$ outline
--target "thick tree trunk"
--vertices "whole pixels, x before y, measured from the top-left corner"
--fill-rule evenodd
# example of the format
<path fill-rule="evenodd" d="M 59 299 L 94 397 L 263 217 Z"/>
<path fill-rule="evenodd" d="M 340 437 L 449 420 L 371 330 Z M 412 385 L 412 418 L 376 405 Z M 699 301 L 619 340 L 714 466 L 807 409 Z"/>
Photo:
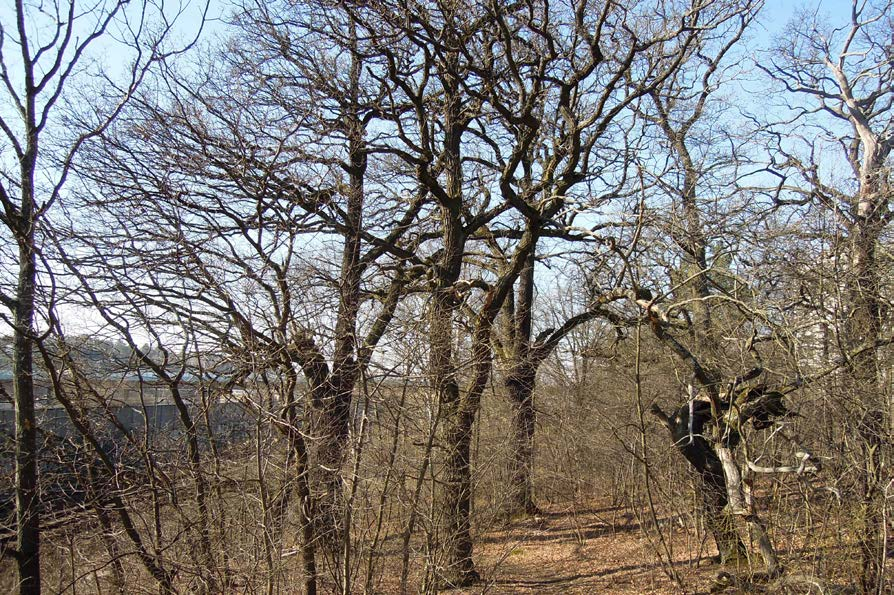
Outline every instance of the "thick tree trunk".
<path fill-rule="evenodd" d="M 443 195 L 439 200 L 442 229 L 442 249 L 434 270 L 436 279 L 429 332 L 430 350 L 429 365 L 432 387 L 438 399 L 443 428 L 443 448 L 445 452 L 444 487 L 438 504 L 442 521 L 434 569 L 439 586 L 459 586 L 471 584 L 479 579 L 472 557 L 471 520 L 472 483 L 471 478 L 471 446 L 472 430 L 477 409 L 461 398 L 454 353 L 454 316 L 460 302 L 456 284 L 461 275 L 466 238 L 462 223 L 463 185 L 461 142 L 463 126 L 460 122 L 460 103 L 449 103 L 444 115 L 445 130 L 443 160 L 446 177 Z M 447 95 L 456 95 L 459 91 L 453 87 Z"/>
<path fill-rule="evenodd" d="M 352 392 L 337 392 L 328 385 L 319 390 L 327 395 L 320 398 L 321 406 L 314 423 L 314 435 L 319 437 L 315 450 L 315 462 L 314 469 L 316 492 L 314 511 L 314 523 L 321 546 L 331 553 L 338 552 L 345 535 L 345 528 L 342 521 L 344 498 L 341 470 L 344 463 L 348 438 Z"/>
<path fill-rule="evenodd" d="M 479 579 L 472 557 L 473 547 L 471 539 L 471 443 L 475 412 L 464 411 L 453 362 L 453 314 L 457 304 L 449 288 L 443 288 L 436 293 L 431 326 L 431 371 L 434 387 L 439 399 L 443 425 L 443 446 L 446 451 L 444 469 L 443 490 L 440 500 L 440 517 L 444 520 L 440 532 L 440 544 L 435 570 L 440 586 L 464 586 Z"/>
<path fill-rule="evenodd" d="M 321 407 L 316 432 L 320 439 L 317 451 L 320 490 L 317 513 L 322 543 L 331 553 L 340 550 L 348 536 L 349 527 L 344 527 L 344 485 L 341 471 L 346 459 L 349 438 L 353 393 L 359 374 L 356 332 L 363 269 L 361 265 L 361 239 L 363 226 L 364 188 L 367 160 L 363 125 L 356 115 L 360 60 L 355 54 L 352 60 L 351 113 L 345 119 L 346 131 L 349 137 L 347 206 L 344 221 L 345 229 L 340 270 L 339 302 L 335 331 L 335 349 L 331 376 L 321 390 L 323 394 L 319 400 Z"/>
<path fill-rule="evenodd" d="M 443 567 L 440 572 L 444 584 L 452 586 L 465 586 L 480 580 L 472 558 L 473 548 L 471 532 L 472 497 L 473 493 L 471 477 L 471 446 L 475 416 L 474 412 L 463 412 L 451 423 L 445 437 L 450 448 L 445 467 L 445 479 L 444 506 L 447 513 Z"/>
<path fill-rule="evenodd" d="M 651 411 L 669 430 L 675 446 L 699 476 L 705 522 L 716 543 L 722 563 L 736 565 L 747 562 L 747 551 L 738 534 L 734 518 L 728 509 L 729 499 L 723 464 L 709 443 L 703 436 L 705 420 L 710 415 L 708 411 L 701 411 L 686 404 L 678 410 L 671 419 L 654 404 Z M 691 414 L 697 416 L 695 422 L 690 427 L 689 418 Z"/>
<path fill-rule="evenodd" d="M 752 540 L 757 543 L 765 564 L 767 573 L 771 576 L 775 576 L 780 568 L 777 555 L 764 525 L 754 511 L 750 497 L 745 491 L 738 465 L 733 456 L 731 449 L 720 446 L 715 446 L 715 450 L 722 465 L 728 493 L 730 513 L 743 517 L 748 527 Z"/>
<path fill-rule="evenodd" d="M 533 486 L 534 452 L 534 439 L 536 419 L 536 412 L 534 406 L 533 392 L 536 372 L 530 365 L 523 370 L 506 377 L 505 384 L 512 410 L 511 456 L 509 482 L 508 513 L 512 516 L 522 514 L 532 515 L 540 512 L 534 501 Z"/>
<path fill-rule="evenodd" d="M 867 411 L 857 430 L 861 441 L 860 450 L 865 466 L 861 471 L 859 485 L 861 502 L 857 517 L 861 572 L 860 583 L 862 593 L 884 593 L 883 574 L 885 551 L 885 520 L 884 509 L 885 505 L 879 484 L 879 473 L 882 457 L 883 440 L 881 436 L 884 424 L 877 411 Z"/>
<path fill-rule="evenodd" d="M 509 370 L 504 380 L 504 384 L 512 411 L 511 459 L 509 473 L 509 493 L 507 513 L 511 516 L 536 514 L 539 510 L 534 502 L 533 488 L 534 442 L 536 415 L 533 399 L 537 370 L 541 361 L 532 351 L 531 340 L 534 293 L 534 277 L 536 258 L 536 236 L 522 268 L 519 273 L 517 290 L 513 301 L 512 296 L 507 297 L 504 307 L 508 329 L 505 340 L 508 345 L 508 357 Z"/>
<path fill-rule="evenodd" d="M 480 408 L 481 397 L 487 385 L 492 369 L 491 334 L 494 320 L 502 302 L 513 285 L 516 273 L 510 272 L 486 297 L 476 320 L 471 349 L 472 379 L 466 392 L 461 396 L 456 392 L 457 401 L 442 404 L 447 413 L 445 443 L 448 453 L 446 464 L 444 510 L 446 517 L 446 556 L 443 561 L 441 575 L 443 583 L 456 586 L 468 585 L 479 580 L 472 558 L 471 516 L 473 497 L 471 446 L 475 419 Z M 532 244 L 518 248 L 523 259 L 525 250 L 532 249 Z"/>
<path fill-rule="evenodd" d="M 729 500 L 727 486 L 721 461 L 704 439 L 696 438 L 691 445 L 682 445 L 678 443 L 678 449 L 693 467 L 699 476 L 706 525 L 714 538 L 721 559 L 721 563 L 735 565 L 747 563 L 747 551 L 737 531 L 734 517 L 728 509 Z"/>
<path fill-rule="evenodd" d="M 454 285 L 460 274 L 463 254 L 464 238 L 458 210 L 453 204 L 441 208 L 444 227 L 444 245 L 442 258 L 438 265 L 439 281 L 435 291 L 430 330 L 430 368 L 433 387 L 438 397 L 443 424 L 443 447 L 445 451 L 443 491 L 440 500 L 442 524 L 435 571 L 440 586 L 461 586 L 470 584 L 479 579 L 472 557 L 471 520 L 472 485 L 471 478 L 471 446 L 472 432 L 477 408 L 470 406 L 468 394 L 464 402 L 460 392 L 453 349 L 454 333 L 454 314 L 459 304 Z M 458 171 L 454 171 L 453 182 L 457 184 L 456 193 L 460 192 Z"/>

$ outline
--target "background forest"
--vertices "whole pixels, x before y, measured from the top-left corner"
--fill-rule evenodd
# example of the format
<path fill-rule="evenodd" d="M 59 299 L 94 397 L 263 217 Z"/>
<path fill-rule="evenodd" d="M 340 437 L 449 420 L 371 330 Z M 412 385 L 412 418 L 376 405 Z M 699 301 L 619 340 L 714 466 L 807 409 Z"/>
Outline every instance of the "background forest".
<path fill-rule="evenodd" d="M 455 589 L 519 593 L 521 583 L 499 585 L 512 557 L 564 522 L 583 567 L 589 520 L 611 535 L 634 531 L 644 547 L 619 565 L 655 565 L 655 592 L 722 590 L 885 593 L 891 590 L 892 436 L 892 148 L 894 140 L 894 9 L 884 0 L 815 3 L 786 13 L 759 0 L 493 0 L 237 0 L 209 5 L 139 0 L 18 0 L 0 10 L 0 430 L 1 586 L 10 592 L 401 593 Z"/>

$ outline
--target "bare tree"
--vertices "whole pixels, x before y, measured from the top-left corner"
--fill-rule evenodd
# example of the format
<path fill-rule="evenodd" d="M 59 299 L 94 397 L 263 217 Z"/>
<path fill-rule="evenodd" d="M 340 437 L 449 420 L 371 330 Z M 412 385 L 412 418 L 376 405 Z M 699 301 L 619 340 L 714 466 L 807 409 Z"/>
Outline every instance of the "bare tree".
<path fill-rule="evenodd" d="M 132 7 L 125 0 L 85 11 L 75 0 L 55 2 L 45 6 L 17 0 L 0 25 L 0 58 L 4 97 L 0 119 L 3 141 L 14 157 L 1 165 L 0 198 L 4 209 L 0 219 L 18 251 L 14 258 L 17 279 L 10 290 L 3 289 L 2 301 L 11 314 L 3 317 L 12 328 L 15 339 L 13 364 L 17 418 L 16 503 L 18 535 L 16 552 L 22 593 L 40 592 L 40 514 L 37 499 L 37 459 L 33 351 L 38 336 L 35 327 L 35 297 L 38 291 L 41 233 L 51 209 L 60 199 L 75 157 L 86 140 L 102 132 L 117 115 L 144 78 L 148 68 L 174 50 L 164 45 L 175 24 L 172 15 L 147 3 Z M 130 57 L 120 78 L 87 67 L 99 43 L 115 44 Z M 97 84 L 93 110 L 75 114 L 66 108 L 77 104 L 92 75 Z M 120 34 L 111 35 L 111 30 L 120 28 Z"/>
<path fill-rule="evenodd" d="M 271 509 L 284 516 L 296 487 L 304 537 L 303 558 L 307 592 L 316 588 L 315 550 L 336 574 L 342 572 L 341 557 L 350 540 L 341 478 L 356 385 L 387 328 L 403 288 L 414 274 L 404 261 L 418 262 L 412 246 L 401 245 L 425 203 L 425 195 L 378 161 L 366 135 L 383 92 L 363 58 L 363 43 L 346 18 L 309 2 L 301 20 L 280 20 L 277 11 L 292 9 L 267 3 L 240 12 L 238 26 L 252 35 L 217 56 L 231 67 L 224 72 L 194 70 L 189 78 L 172 64 L 151 93 L 140 95 L 115 127 L 92 145 L 93 155 L 108 164 L 102 171 L 85 164 L 80 173 L 94 182 L 84 188 L 82 209 L 122 224 L 115 234 L 73 221 L 66 261 L 107 323 L 115 328 L 118 320 L 134 320 L 165 338 L 168 328 L 187 327 L 231 362 L 234 377 L 257 379 L 269 374 L 291 378 L 266 412 L 288 439 L 287 479 Z M 296 369 L 306 378 L 308 400 L 303 402 Z M 338 53 L 344 49 L 351 56 L 345 72 Z M 324 256 L 338 250 L 338 264 L 328 265 Z M 151 319 L 141 317 L 145 308 L 157 313 Z M 272 534 L 283 530 L 280 517 Z M 230 89 L 241 89 L 235 101 Z"/>
<path fill-rule="evenodd" d="M 755 137 L 732 134 L 742 119 L 726 98 L 760 0 L 549 2 L 252 1 L 240 3 L 205 53 L 171 61 L 164 41 L 175 29 L 128 4 L 59 16 L 48 29 L 19 23 L 0 31 L 0 49 L 25 47 L 25 76 L 17 55 L 0 74 L 12 103 L 0 110 L 10 156 L 0 179 L 2 229 L 0 294 L 15 341 L 17 389 L 42 373 L 70 422 L 69 435 L 27 434 L 36 424 L 33 392 L 20 409 L 20 562 L 23 589 L 35 592 L 40 502 L 44 503 L 44 540 L 64 533 L 70 542 L 70 587 L 79 589 L 87 576 L 122 593 L 145 581 L 162 591 L 301 590 L 410 588 L 419 568 L 421 591 L 467 586 L 480 579 L 476 536 L 492 520 L 535 512 L 562 489 L 534 493 L 534 434 L 543 427 L 543 450 L 579 498 L 637 475 L 636 464 L 602 473 L 598 467 L 624 449 L 644 466 L 651 514 L 642 527 L 658 526 L 677 450 L 696 471 L 693 528 L 704 518 L 725 563 L 745 560 L 748 526 L 771 575 L 781 568 L 751 484 L 757 473 L 806 472 L 817 465 L 809 456 L 789 466 L 779 460 L 780 419 L 792 425 L 785 394 L 809 400 L 819 379 L 844 379 L 856 421 L 841 451 L 867 469 L 849 471 L 862 510 L 863 589 L 882 590 L 890 407 L 884 385 L 888 278 L 884 271 L 890 196 L 890 56 L 877 31 L 890 32 L 889 5 L 856 2 L 850 27 L 826 32 L 809 26 L 762 64 L 797 107 L 809 96 L 818 103 L 764 129 L 776 161 L 754 167 Z M 58 459 L 71 447 L 91 460 L 44 474 L 47 495 L 38 503 L 35 476 L 40 437 Z M 90 57 L 123 34 L 136 64 L 120 78 L 96 69 Z M 613 375 L 632 381 L 582 386 L 567 400 L 559 376 L 584 358 L 598 383 Z M 645 413 L 649 407 L 673 439 L 666 468 L 653 459 Z M 828 253 L 845 269 L 809 278 L 790 255 Z M 230 445 L 212 419 L 226 406 L 238 408 L 243 435 Z M 170 434 L 155 431 L 146 399 L 153 394 L 169 403 Z M 55 505 L 67 497 L 89 531 L 54 525 Z M 125 428 L 119 391 L 135 391 L 144 426 Z M 594 422 L 619 438 L 609 448 L 582 432 Z M 397 556 L 382 557 L 382 545 L 395 536 Z M 663 541 L 662 562 L 674 559 L 674 540 Z M 561 312 L 547 285 L 570 297 Z M 57 477 L 72 478 L 71 494 L 56 489 Z M 611 491 L 639 498 L 641 484 Z M 842 148 L 838 164 L 818 158 Z M 379 571 L 400 564 L 399 579 Z M 98 92 L 98 108 L 80 98 Z"/>
<path fill-rule="evenodd" d="M 887 453 L 891 409 L 880 384 L 877 346 L 882 338 L 885 302 L 878 258 L 878 244 L 891 219 L 891 155 L 894 144 L 894 120 L 892 116 L 894 69 L 891 60 L 892 3 L 853 0 L 848 22 L 828 24 L 816 13 L 803 12 L 791 23 L 768 60 L 758 65 L 797 103 L 806 99 L 811 103 L 794 108 L 790 120 L 772 127 L 777 155 L 772 169 L 778 177 L 778 201 L 824 208 L 845 239 L 841 253 L 847 265 L 845 286 L 835 326 L 847 361 L 848 393 L 855 402 L 856 431 L 863 449 L 859 459 L 866 462 L 861 479 L 860 528 L 861 586 L 865 592 L 882 592 L 885 588 L 883 550 L 883 485 L 887 480 L 883 475 Z M 845 176 L 842 168 L 818 160 L 832 154 L 850 169 Z M 784 134 L 794 126 L 797 134 Z"/>
<path fill-rule="evenodd" d="M 301 16 L 294 16 L 295 4 L 258 3 L 247 7 L 237 18 L 239 26 L 250 35 L 241 45 L 237 66 L 249 84 L 257 84 L 269 101 L 291 115 L 303 129 L 301 141 L 309 147 L 288 146 L 291 158 L 303 160 L 310 167 L 326 171 L 332 182 L 324 191 L 333 193 L 327 205 L 307 204 L 308 211 L 331 209 L 328 220 L 342 240 L 340 260 L 333 286 L 339 294 L 333 309 L 334 323 L 331 336 L 331 364 L 326 363 L 324 353 L 330 348 L 309 332 L 293 351 L 311 387 L 316 441 L 314 469 L 319 476 L 319 521 L 329 546 L 341 546 L 345 539 L 342 469 L 346 459 L 353 396 L 361 374 L 369 363 L 374 345 L 385 331 L 401 287 L 407 280 L 400 272 L 392 285 L 390 304 L 373 326 L 366 344 L 358 339 L 358 319 L 366 296 L 362 283 L 381 259 L 415 259 L 412 247 L 398 249 L 397 244 L 422 210 L 425 196 L 417 193 L 404 208 L 380 199 L 391 191 L 378 162 L 370 172 L 370 160 L 376 161 L 377 133 L 369 131 L 380 118 L 380 105 L 389 91 L 382 81 L 382 68 L 346 7 L 324 3 L 306 2 Z"/>
<path fill-rule="evenodd" d="M 632 101 L 678 66 L 694 30 L 670 25 L 672 18 L 651 30 L 645 24 L 647 8 L 624 9 L 611 3 L 599 9 L 582 2 L 566 11 L 552 12 L 544 4 L 500 9 L 467 5 L 395 7 L 391 11 L 404 17 L 394 19 L 383 9 L 381 17 L 413 44 L 415 59 L 383 50 L 392 84 L 408 108 L 392 112 L 401 146 L 393 151 L 415 169 L 416 177 L 438 205 L 440 232 L 432 263 L 431 345 L 429 354 L 432 386 L 439 399 L 444 428 L 446 478 L 442 506 L 446 525 L 440 538 L 443 559 L 436 563 L 441 582 L 464 585 L 478 577 L 472 559 L 471 522 L 472 481 L 469 445 L 481 394 L 491 370 L 492 322 L 522 270 L 533 270 L 531 262 L 537 239 L 562 223 L 554 219 L 564 209 L 570 191 L 585 180 L 598 184 L 600 163 L 593 154 Z M 485 295 L 472 310 L 470 356 L 471 378 L 465 391 L 459 385 L 460 366 L 454 347 L 457 313 L 471 304 L 466 294 L 479 287 Z M 463 279 L 465 255 L 478 238 L 485 239 L 504 263 L 495 280 Z M 530 345 L 529 290 L 521 289 L 518 353 L 525 359 Z M 519 416 L 521 442 L 527 444 L 531 417 Z M 530 377 L 530 361 L 521 360 L 513 380 Z M 529 412 L 530 399 L 520 395 L 520 405 Z M 697 10 L 682 17 L 697 20 L 704 16 Z M 651 52 L 656 62 L 646 64 L 642 57 Z M 531 273 L 524 273 L 529 288 Z M 629 79 L 634 90 L 626 92 Z"/>
<path fill-rule="evenodd" d="M 679 302 L 687 338 L 685 347 L 671 333 L 664 320 L 652 319 L 656 336 L 667 342 L 690 364 L 695 381 L 711 396 L 711 412 L 698 411 L 694 393 L 690 398 L 671 421 L 655 404 L 653 410 L 669 428 L 675 444 L 700 476 L 705 518 L 720 553 L 722 563 L 744 559 L 745 549 L 727 509 L 731 501 L 744 505 L 744 499 L 731 491 L 729 482 L 738 483 L 736 477 L 729 477 L 717 450 L 728 446 L 707 438 L 711 426 L 722 427 L 725 415 L 717 405 L 728 396 L 722 395 L 730 370 L 730 356 L 723 347 L 729 317 L 739 318 L 717 299 L 729 295 L 726 260 L 742 236 L 734 226 L 741 192 L 735 183 L 741 163 L 744 139 L 722 138 L 703 125 L 708 118 L 724 118 L 717 92 L 730 82 L 729 74 L 741 40 L 761 6 L 761 2 L 746 2 L 724 8 L 731 11 L 722 27 L 694 43 L 688 63 L 652 91 L 637 113 L 647 124 L 644 135 L 651 138 L 650 126 L 654 126 L 659 145 L 668 155 L 667 161 L 642 161 L 647 180 L 659 201 L 668 200 L 658 213 L 659 223 L 681 256 L 670 271 L 671 295 Z M 774 553 L 767 547 L 767 565 L 772 573 L 778 564 Z M 751 519 L 754 514 L 750 507 L 733 512 Z M 665 166 L 654 172 L 652 162 Z M 728 152 L 717 147 L 726 145 L 733 148 Z"/>
<path fill-rule="evenodd" d="M 508 370 L 505 379 L 507 393 L 514 405 L 514 454 L 511 475 L 511 513 L 536 510 L 531 494 L 532 444 L 535 421 L 533 398 L 537 369 L 559 342 L 579 325 L 600 317 L 626 324 L 608 305 L 633 294 L 623 286 L 631 284 L 629 264 L 639 233 L 611 238 L 606 236 L 612 226 L 636 228 L 628 222 L 617 221 L 592 225 L 587 229 L 575 228 L 577 214 L 627 196 L 631 173 L 628 169 L 637 152 L 647 152 L 647 147 L 624 130 L 625 108 L 636 106 L 644 96 L 656 97 L 690 75 L 691 67 L 667 58 L 668 47 L 679 42 L 681 55 L 689 56 L 740 21 L 745 25 L 752 19 L 753 6 L 748 3 L 732 2 L 700 7 L 691 15 L 700 21 L 703 30 L 698 38 L 685 36 L 677 40 L 670 36 L 643 39 L 641 46 L 620 44 L 617 48 L 626 53 L 626 59 L 616 63 L 591 63 L 595 75 L 616 76 L 603 86 L 582 88 L 586 78 L 568 77 L 568 84 L 576 85 L 568 97 L 574 97 L 570 105 L 550 106 L 544 113 L 562 114 L 553 128 L 572 130 L 580 139 L 569 144 L 580 153 L 582 181 L 587 182 L 588 195 L 572 201 L 550 229 L 544 230 L 543 236 L 561 237 L 575 242 L 588 241 L 607 247 L 605 253 L 617 257 L 614 272 L 605 279 L 597 279 L 595 273 L 591 282 L 588 309 L 560 322 L 555 329 L 543 329 L 535 341 L 532 335 L 532 318 L 534 310 L 534 257 L 521 274 L 515 299 L 507 302 L 505 344 L 502 349 Z M 594 32 L 594 39 L 610 37 L 614 23 L 607 17 Z M 534 161 L 547 172 L 555 169 L 540 149 Z M 547 191 L 565 195 L 576 192 L 572 186 L 558 184 Z M 645 73 L 634 73 L 634 64 L 641 59 L 651 66 Z M 602 108 L 590 111 L 584 107 L 592 104 Z M 688 180 L 693 185 L 685 191 L 694 192 L 694 180 Z M 529 167 L 525 171 L 535 171 L 535 180 L 537 167 Z"/>

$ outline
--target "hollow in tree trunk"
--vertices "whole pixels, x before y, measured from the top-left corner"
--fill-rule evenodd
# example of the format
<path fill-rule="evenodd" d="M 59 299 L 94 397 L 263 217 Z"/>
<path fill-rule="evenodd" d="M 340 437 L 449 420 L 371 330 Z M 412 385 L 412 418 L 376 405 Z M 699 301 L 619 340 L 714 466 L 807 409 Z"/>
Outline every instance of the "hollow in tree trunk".
<path fill-rule="evenodd" d="M 709 411 L 704 410 L 705 403 L 698 403 L 699 408 L 693 407 L 691 411 L 689 404 L 682 406 L 672 417 L 668 417 L 657 405 L 653 405 L 652 412 L 670 432 L 675 446 L 696 472 L 699 478 L 699 489 L 702 499 L 705 522 L 708 529 L 715 541 L 722 563 L 736 565 L 740 563 L 747 563 L 747 551 L 736 529 L 734 517 L 728 511 L 729 497 L 722 462 L 703 435 L 704 425 L 704 416 L 709 415 Z M 690 428 L 689 421 L 690 414 L 695 415 L 697 420 Z"/>

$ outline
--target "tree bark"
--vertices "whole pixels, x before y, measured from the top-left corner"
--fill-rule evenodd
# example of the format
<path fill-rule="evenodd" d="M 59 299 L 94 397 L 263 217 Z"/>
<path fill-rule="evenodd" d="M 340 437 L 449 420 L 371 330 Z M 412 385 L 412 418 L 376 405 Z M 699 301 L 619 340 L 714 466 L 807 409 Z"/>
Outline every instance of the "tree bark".
<path fill-rule="evenodd" d="M 38 495 L 38 468 L 37 427 L 33 373 L 33 326 L 36 268 L 33 221 L 30 216 L 32 201 L 30 197 L 33 188 L 23 188 L 22 228 L 19 232 L 19 272 L 14 315 L 13 382 L 16 421 L 15 425 L 16 443 L 16 519 L 17 527 L 16 556 L 19 578 L 19 591 L 21 595 L 38 595 L 41 589 L 40 540 L 40 515 Z"/>
<path fill-rule="evenodd" d="M 705 440 L 698 437 L 692 446 L 677 446 L 698 475 L 700 480 L 700 489 L 704 506 L 705 522 L 715 541 L 722 563 L 736 565 L 747 562 L 747 551 L 736 528 L 734 517 L 727 508 L 729 503 L 727 486 L 724 475 L 722 463 Z"/>
<path fill-rule="evenodd" d="M 280 539 L 289 505 L 293 494 L 297 495 L 301 538 L 301 560 L 305 595 L 317 595 L 316 536 L 318 523 L 310 486 L 308 449 L 306 441 L 300 430 L 300 421 L 295 395 L 297 383 L 297 374 L 290 362 L 285 362 L 283 376 L 286 380 L 284 398 L 286 405 L 282 418 L 283 424 L 278 426 L 286 437 L 288 446 L 285 468 L 286 477 L 285 484 L 275 506 L 275 534 Z M 292 478 L 287 474 L 294 472 Z"/>
<path fill-rule="evenodd" d="M 16 491 L 16 518 L 17 530 L 16 555 L 19 577 L 19 592 L 23 595 L 37 595 L 41 591 L 40 542 L 40 516 L 38 492 L 38 468 L 37 425 L 33 371 L 33 326 L 36 284 L 35 217 L 35 191 L 34 182 L 38 148 L 33 95 L 29 86 L 26 124 L 28 133 L 27 149 L 21 158 L 20 166 L 21 186 L 21 201 L 13 222 L 13 230 L 18 246 L 19 267 L 13 316 L 14 333 L 12 366 L 15 413 L 16 455 L 15 485 Z M 32 71 L 27 68 L 26 85 L 33 85 Z"/>
<path fill-rule="evenodd" d="M 674 445 L 696 472 L 699 477 L 699 488 L 702 498 L 705 522 L 716 543 L 722 564 L 737 564 L 747 562 L 747 551 L 736 529 L 734 517 L 727 510 L 729 499 L 726 479 L 722 462 L 709 443 L 703 436 L 703 422 L 693 424 L 691 437 L 689 433 L 688 415 L 697 413 L 686 404 L 678 410 L 671 419 L 656 405 L 652 405 L 652 412 L 670 432 Z"/>
<path fill-rule="evenodd" d="M 505 380 L 505 385 L 512 409 L 511 462 L 510 462 L 508 511 L 510 515 L 524 514 L 529 515 L 537 514 L 539 510 L 534 501 L 533 479 L 534 459 L 534 439 L 536 423 L 536 415 L 533 392 L 536 372 L 531 366 L 523 366 L 524 369 L 508 374 Z"/>
<path fill-rule="evenodd" d="M 715 446 L 715 450 L 722 465 L 730 504 L 730 513 L 743 517 L 748 527 L 752 540 L 757 543 L 765 564 L 767 573 L 771 576 L 775 576 L 779 569 L 778 557 L 762 522 L 754 512 L 750 497 L 745 493 L 739 468 L 733 456 L 731 449 L 723 446 Z"/>
<path fill-rule="evenodd" d="M 457 379 L 453 352 L 454 326 L 453 317 L 458 304 L 452 287 L 459 276 L 462 257 L 463 236 L 458 215 L 449 208 L 442 207 L 445 227 L 444 242 L 444 254 L 440 267 L 441 273 L 440 286 L 436 289 L 430 329 L 430 367 L 433 387 L 438 397 L 444 422 L 443 445 L 445 449 L 444 487 L 441 504 L 444 523 L 441 533 L 440 559 L 435 567 L 439 582 L 446 586 L 462 586 L 475 582 L 479 577 L 472 558 L 471 524 L 471 441 L 475 412 L 464 410 Z"/>
<path fill-rule="evenodd" d="M 363 230 L 364 186 L 367 164 L 365 128 L 358 115 L 361 59 L 356 52 L 352 52 L 349 87 L 345 99 L 344 131 L 348 138 L 348 158 L 345 167 L 349 178 L 346 190 L 347 205 L 343 223 L 345 227 L 340 270 L 339 299 L 335 330 L 335 342 L 332 372 L 324 387 L 317 429 L 320 441 L 317 451 L 317 467 L 320 473 L 320 494 L 317 518 L 324 546 L 332 552 L 338 551 L 349 536 L 350 527 L 344 527 L 344 484 L 341 471 L 345 462 L 349 437 L 353 392 L 359 376 L 356 335 L 363 270 L 361 262 L 361 238 Z M 352 42 L 356 50 L 356 31 L 353 22 L 350 27 Z"/>
<path fill-rule="evenodd" d="M 884 458 L 884 446 L 886 442 L 885 416 L 889 408 L 880 389 L 877 350 L 869 349 L 852 358 L 849 369 L 849 384 L 855 401 L 863 405 L 856 414 L 858 421 L 856 431 L 860 439 L 861 456 L 865 466 L 860 475 L 859 547 L 861 570 L 860 584 L 863 591 L 869 593 L 881 592 L 882 587 L 885 544 L 884 539 L 884 505 L 880 473 Z M 879 236 L 878 224 L 862 214 L 863 209 L 858 205 L 857 223 L 852 230 L 852 279 L 850 285 L 850 299 L 853 310 L 846 322 L 847 342 L 853 347 L 876 343 L 880 337 L 880 284 L 876 266 L 875 251 Z"/>
<path fill-rule="evenodd" d="M 462 411 L 449 425 L 445 438 L 450 450 L 447 457 L 445 469 L 445 480 L 444 507 L 447 514 L 443 566 L 441 573 L 444 582 L 448 585 L 459 587 L 474 583 L 480 578 L 473 562 L 473 544 L 471 534 L 471 519 L 473 489 L 471 477 L 471 446 L 475 416 L 475 411 Z"/>
<path fill-rule="evenodd" d="M 532 515 L 538 512 L 533 495 L 534 439 L 536 416 L 533 399 L 537 370 L 542 359 L 535 359 L 531 349 L 531 340 L 534 294 L 536 254 L 535 243 L 519 275 L 517 290 L 514 303 L 514 312 L 507 312 L 510 316 L 508 323 L 511 327 L 509 334 L 509 371 L 505 378 L 504 383 L 512 410 L 511 460 L 510 464 L 508 512 L 510 516 L 522 514 Z M 507 300 L 507 304 L 512 304 L 511 295 Z"/>
<path fill-rule="evenodd" d="M 461 140 L 465 126 L 460 113 L 458 81 L 452 80 L 447 85 L 448 100 L 444 114 L 443 160 L 446 177 L 443 195 L 440 200 L 442 251 L 435 265 L 436 286 L 434 290 L 430 329 L 430 370 L 432 386 L 439 401 L 443 424 L 443 446 L 445 450 L 444 487 L 440 504 L 443 522 L 435 571 L 439 586 L 466 586 L 480 579 L 472 559 L 473 547 L 471 536 L 471 446 L 472 428 L 477 410 L 461 397 L 454 353 L 454 317 L 460 301 L 456 285 L 461 273 L 466 240 L 466 234 L 462 224 L 463 176 L 461 157 Z"/>
<path fill-rule="evenodd" d="M 301 529 L 301 555 L 305 595 L 317 595 L 317 573 L 315 555 L 315 536 L 312 501 L 308 473 L 308 455 L 305 441 L 297 427 L 290 426 L 289 432 L 290 456 L 294 460 L 296 476 L 295 480 L 300 509 Z"/>

